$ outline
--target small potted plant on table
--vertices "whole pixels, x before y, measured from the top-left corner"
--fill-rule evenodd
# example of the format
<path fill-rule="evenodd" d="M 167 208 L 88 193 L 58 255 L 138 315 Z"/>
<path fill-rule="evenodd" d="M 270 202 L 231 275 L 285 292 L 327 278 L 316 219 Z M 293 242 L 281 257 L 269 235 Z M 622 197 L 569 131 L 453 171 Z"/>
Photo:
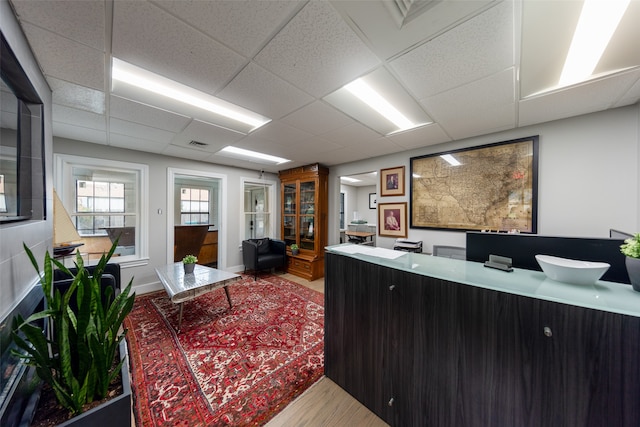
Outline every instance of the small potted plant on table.
<path fill-rule="evenodd" d="M 194 272 L 195 264 L 196 264 L 198 260 L 196 256 L 189 254 L 184 257 L 182 261 L 184 266 L 184 270 L 185 274 L 190 274 Z"/>
<path fill-rule="evenodd" d="M 640 292 L 640 233 L 636 233 L 633 237 L 626 239 L 620 247 L 621 252 L 626 256 L 625 263 L 630 280 L 631 283 L 634 290 Z"/>
<path fill-rule="evenodd" d="M 290 245 L 292 255 L 298 255 L 299 251 L 299 249 L 298 245 L 294 243 Z"/>

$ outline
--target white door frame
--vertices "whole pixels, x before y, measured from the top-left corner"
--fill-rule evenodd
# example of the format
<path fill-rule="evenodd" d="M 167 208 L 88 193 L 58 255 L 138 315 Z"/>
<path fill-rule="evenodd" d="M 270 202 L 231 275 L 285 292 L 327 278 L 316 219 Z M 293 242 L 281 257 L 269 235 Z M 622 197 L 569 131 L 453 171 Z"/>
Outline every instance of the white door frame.
<path fill-rule="evenodd" d="M 219 173 L 169 167 L 167 177 L 168 177 L 167 188 L 167 205 L 166 209 L 167 215 L 167 265 L 174 262 L 173 258 L 175 213 L 174 214 L 175 181 L 176 175 L 194 176 L 192 177 L 220 179 L 220 190 L 218 196 L 218 237 L 219 241 L 218 248 L 218 269 L 224 270 L 227 266 L 227 249 L 223 242 L 227 242 L 226 235 L 228 231 L 227 222 L 227 204 L 226 200 L 227 186 L 227 176 Z"/>

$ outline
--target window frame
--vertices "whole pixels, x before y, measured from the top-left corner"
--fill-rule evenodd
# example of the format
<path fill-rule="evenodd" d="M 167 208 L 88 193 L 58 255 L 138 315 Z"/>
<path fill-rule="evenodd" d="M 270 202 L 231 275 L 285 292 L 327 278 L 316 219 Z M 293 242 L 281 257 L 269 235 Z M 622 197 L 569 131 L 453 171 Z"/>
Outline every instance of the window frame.
<path fill-rule="evenodd" d="M 268 224 L 269 222 L 270 232 L 266 237 L 277 239 L 279 239 L 279 227 L 277 228 L 276 218 L 277 216 L 277 204 L 276 194 L 279 190 L 279 183 L 275 181 L 262 178 L 257 178 L 241 177 L 241 193 L 243 196 L 239 198 L 240 206 L 239 210 L 242 214 L 242 220 L 239 226 L 240 247 L 242 241 L 252 237 L 246 234 L 246 230 L 244 226 L 246 216 L 252 213 L 245 211 L 245 203 L 244 196 L 245 188 L 247 185 L 268 187 L 269 191 L 267 202 L 269 210 L 261 213 L 269 215 Z"/>
<path fill-rule="evenodd" d="M 135 254 L 111 258 L 111 262 L 117 263 L 124 267 L 130 266 L 147 265 L 149 258 L 149 246 L 148 242 L 149 228 L 147 219 L 149 211 L 148 201 L 149 187 L 148 181 L 149 171 L 148 165 L 136 163 L 102 159 L 65 154 L 54 154 L 54 187 L 64 206 L 71 215 L 75 215 L 76 195 L 76 180 L 73 175 L 73 168 L 77 167 L 135 174 L 136 178 L 136 209 L 135 213 L 136 245 Z"/>
<path fill-rule="evenodd" d="M 193 190 L 206 191 L 209 193 L 206 201 L 208 210 L 206 212 L 202 211 L 190 211 L 188 212 L 182 211 L 182 198 L 180 204 L 180 224 L 183 225 L 206 225 L 204 224 L 210 225 L 212 222 L 212 210 L 214 207 L 213 195 L 209 188 L 203 187 L 199 187 L 195 185 L 188 185 L 190 186 L 181 187 L 180 190 L 186 189 Z M 186 214 L 191 215 L 201 215 L 206 213 L 208 219 L 206 223 L 191 223 L 186 224 L 182 222 L 182 216 Z M 190 202 L 196 201 L 196 199 L 189 199 Z M 199 198 L 198 201 L 202 201 Z"/>

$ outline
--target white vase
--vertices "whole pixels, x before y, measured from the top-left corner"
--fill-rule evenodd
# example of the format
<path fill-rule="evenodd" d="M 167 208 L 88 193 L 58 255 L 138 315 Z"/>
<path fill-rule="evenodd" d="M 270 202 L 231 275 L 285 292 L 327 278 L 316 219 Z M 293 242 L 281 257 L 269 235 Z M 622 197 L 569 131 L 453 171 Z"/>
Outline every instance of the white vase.
<path fill-rule="evenodd" d="M 640 258 L 633 258 L 627 256 L 625 262 L 630 281 L 634 290 L 640 292 Z"/>

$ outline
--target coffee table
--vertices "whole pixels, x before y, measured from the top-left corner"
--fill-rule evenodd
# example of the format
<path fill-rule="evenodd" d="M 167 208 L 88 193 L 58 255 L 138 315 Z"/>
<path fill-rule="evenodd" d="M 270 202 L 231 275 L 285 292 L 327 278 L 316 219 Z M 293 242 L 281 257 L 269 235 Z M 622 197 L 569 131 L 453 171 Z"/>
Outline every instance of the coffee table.
<path fill-rule="evenodd" d="M 178 325 L 177 332 L 180 332 L 183 310 L 183 303 L 205 293 L 218 289 L 223 286 L 230 308 L 232 304 L 227 286 L 239 279 L 241 275 L 236 274 L 196 264 L 193 273 L 185 274 L 182 261 L 155 268 L 155 270 L 158 276 L 172 302 L 180 305 Z"/>

